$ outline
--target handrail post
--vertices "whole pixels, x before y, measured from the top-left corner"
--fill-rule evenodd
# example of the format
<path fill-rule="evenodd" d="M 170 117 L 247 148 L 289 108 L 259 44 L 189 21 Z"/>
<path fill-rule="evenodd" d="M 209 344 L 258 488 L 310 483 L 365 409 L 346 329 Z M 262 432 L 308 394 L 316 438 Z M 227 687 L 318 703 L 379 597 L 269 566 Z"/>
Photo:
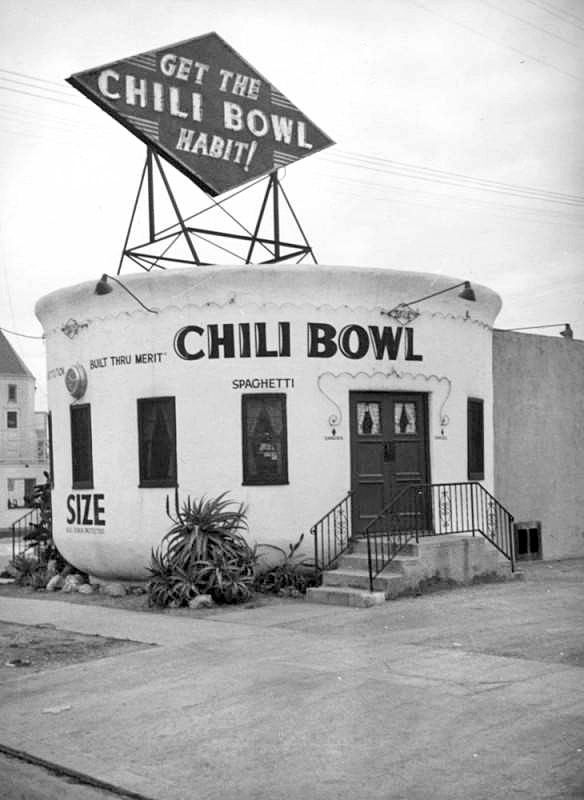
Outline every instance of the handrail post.
<path fill-rule="evenodd" d="M 515 571 L 515 539 L 513 526 L 514 518 L 512 515 L 508 514 L 509 547 L 510 551 L 511 569 L 514 574 Z"/>
<path fill-rule="evenodd" d="M 371 592 L 373 592 L 373 573 L 372 564 L 371 551 L 370 536 L 368 531 L 366 535 L 367 537 L 367 545 L 368 561 L 369 583 L 369 587 Z"/>
<path fill-rule="evenodd" d="M 475 535 L 475 517 L 474 498 L 474 494 L 475 484 L 470 482 L 470 487 L 471 509 L 471 525 L 473 538 Z"/>
<path fill-rule="evenodd" d="M 318 559 L 318 546 L 317 529 L 315 525 L 310 529 L 313 536 L 314 544 L 314 555 L 315 571 L 318 571 L 319 560 Z"/>

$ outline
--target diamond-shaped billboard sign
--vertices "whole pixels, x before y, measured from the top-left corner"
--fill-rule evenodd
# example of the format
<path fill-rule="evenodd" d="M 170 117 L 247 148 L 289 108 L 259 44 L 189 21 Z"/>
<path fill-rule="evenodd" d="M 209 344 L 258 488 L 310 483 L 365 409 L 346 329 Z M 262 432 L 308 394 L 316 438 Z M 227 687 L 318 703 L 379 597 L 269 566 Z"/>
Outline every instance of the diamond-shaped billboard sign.
<path fill-rule="evenodd" d="M 332 140 L 306 117 L 302 112 L 214 32 L 176 44 L 133 56 L 70 76 L 67 81 L 213 196 L 217 195 L 265 175 L 333 144 Z"/>

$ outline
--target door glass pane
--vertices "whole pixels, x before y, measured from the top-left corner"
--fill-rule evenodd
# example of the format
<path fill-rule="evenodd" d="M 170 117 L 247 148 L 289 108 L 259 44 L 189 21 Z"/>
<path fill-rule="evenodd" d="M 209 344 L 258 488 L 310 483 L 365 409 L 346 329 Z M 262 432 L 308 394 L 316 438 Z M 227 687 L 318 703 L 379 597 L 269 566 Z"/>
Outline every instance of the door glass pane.
<path fill-rule="evenodd" d="M 357 429 L 359 435 L 379 435 L 382 429 L 381 424 L 380 404 L 377 402 L 357 402 Z"/>
<path fill-rule="evenodd" d="M 411 402 L 400 403 L 396 402 L 394 405 L 394 432 L 397 434 L 417 434 L 416 408 L 415 403 Z"/>

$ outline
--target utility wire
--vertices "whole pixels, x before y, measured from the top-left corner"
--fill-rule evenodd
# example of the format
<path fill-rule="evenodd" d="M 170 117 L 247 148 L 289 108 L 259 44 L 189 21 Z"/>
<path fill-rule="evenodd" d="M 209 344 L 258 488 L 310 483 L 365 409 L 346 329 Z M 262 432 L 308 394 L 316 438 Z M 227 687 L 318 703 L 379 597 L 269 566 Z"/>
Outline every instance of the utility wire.
<path fill-rule="evenodd" d="M 40 77 L 22 73 L 4 68 L 0 68 L 0 72 L 3 72 L 8 74 L 26 78 L 37 81 L 61 87 L 63 86 L 63 82 L 58 82 L 50 80 Z"/>
<path fill-rule="evenodd" d="M 374 197 L 371 193 L 365 194 L 353 191 L 349 187 L 343 186 L 338 190 L 357 199 L 378 202 L 392 202 L 401 206 L 406 205 L 420 206 L 426 208 L 436 209 L 441 212 L 454 213 L 460 214 L 461 207 L 467 213 L 473 213 L 488 214 L 492 217 L 501 219 L 506 222 L 513 221 L 524 222 L 529 224 L 546 225 L 551 225 L 555 227 L 566 226 L 581 228 L 581 222 L 567 220 L 550 220 L 543 218 L 536 218 L 508 212 L 508 206 L 504 205 L 498 208 L 490 203 L 488 208 L 478 207 L 472 203 L 449 204 L 443 203 L 439 205 L 435 203 L 428 202 L 423 198 L 415 199 L 392 196 L 387 193 L 380 197 Z M 423 193 L 439 199 L 440 195 L 433 193 Z M 332 180 L 344 180 L 339 177 Z"/>
<path fill-rule="evenodd" d="M 385 167 L 378 167 L 366 164 L 360 164 L 355 162 L 339 160 L 323 157 L 322 160 L 343 166 L 351 166 L 381 174 L 388 174 L 410 179 L 426 181 L 435 184 L 451 186 L 458 188 L 468 188 L 497 193 L 502 195 L 519 197 L 525 199 L 537 200 L 576 207 L 582 207 L 584 204 L 584 199 L 575 201 L 569 200 L 562 200 L 551 197 L 541 197 L 535 196 L 521 192 L 488 186 L 471 186 L 463 184 L 458 180 L 447 178 L 440 178 L 425 174 L 419 174 L 413 171 L 397 168 Z"/>
<path fill-rule="evenodd" d="M 442 177 L 482 186 L 516 191 L 531 195 L 535 194 L 540 195 L 542 199 L 553 198 L 559 200 L 572 201 L 578 203 L 584 203 L 584 196 L 557 192 L 526 186 L 510 184 L 503 182 L 469 176 L 459 173 L 447 171 L 370 155 L 340 150 L 339 155 L 346 159 L 378 163 L 383 166 L 425 173 L 432 176 Z"/>
<path fill-rule="evenodd" d="M 30 83 L 29 81 L 23 81 L 1 75 L 0 76 L 0 80 L 21 86 L 25 86 L 36 89 L 40 91 L 49 92 L 56 94 L 61 94 L 69 97 L 73 96 L 71 92 L 60 89 L 53 88 L 41 86 L 38 86 L 34 83 Z"/>
<path fill-rule="evenodd" d="M 529 222 L 541 222 L 549 224 L 575 225 L 581 227 L 581 220 L 566 218 L 564 210 L 542 210 L 529 208 L 525 206 L 502 204 L 496 201 L 473 198 L 469 200 L 440 192 L 433 192 L 420 189 L 413 190 L 399 187 L 394 184 L 384 184 L 350 178 L 345 176 L 329 175 L 332 180 L 351 183 L 380 190 L 385 190 L 386 196 L 382 199 L 386 200 L 388 192 L 392 194 L 412 195 L 417 197 L 424 195 L 434 200 L 442 202 L 440 206 L 436 205 L 431 206 L 445 211 L 445 201 L 452 207 L 491 213 L 503 212 L 507 216 L 512 213 L 518 219 L 522 219 Z M 371 194 L 367 195 L 354 195 L 367 198 L 371 199 Z M 551 214 L 555 214 L 554 218 L 549 218 Z M 328 173 L 319 173 L 325 175 Z"/>
<path fill-rule="evenodd" d="M 528 26 L 548 36 L 552 37 L 573 47 L 579 48 L 579 45 L 545 28 L 539 26 L 524 18 L 511 13 L 490 2 L 487 0 L 480 0 L 481 3 L 503 15 L 507 16 Z"/>
<path fill-rule="evenodd" d="M 469 31 L 482 38 L 498 46 L 506 49 L 538 63 L 563 75 L 572 78 L 580 83 L 584 83 L 583 77 L 559 68 L 544 59 L 538 57 L 527 53 L 513 46 L 498 40 L 480 31 L 465 23 L 457 21 L 446 15 L 440 13 L 434 9 L 427 6 L 418 0 L 409 0 L 410 3 L 423 10 L 440 18 L 449 23 L 457 26 Z"/>
<path fill-rule="evenodd" d="M 543 2 L 538 2 L 535 0 L 523 0 L 526 2 L 542 10 L 552 16 L 565 23 L 570 24 L 577 28 L 584 31 L 584 20 L 558 7 L 558 8 L 551 7 L 547 4 Z"/>
<path fill-rule="evenodd" d="M 58 98 L 46 95 L 38 94 L 8 87 L 0 86 L 0 90 L 9 91 L 19 94 L 29 96 L 60 103 L 62 104 L 69 105 L 79 108 L 85 108 L 79 104 Z"/>
<path fill-rule="evenodd" d="M 0 326 L 0 331 L 13 335 L 21 337 L 30 339 L 41 340 L 45 338 L 44 336 L 35 336 L 13 331 Z"/>

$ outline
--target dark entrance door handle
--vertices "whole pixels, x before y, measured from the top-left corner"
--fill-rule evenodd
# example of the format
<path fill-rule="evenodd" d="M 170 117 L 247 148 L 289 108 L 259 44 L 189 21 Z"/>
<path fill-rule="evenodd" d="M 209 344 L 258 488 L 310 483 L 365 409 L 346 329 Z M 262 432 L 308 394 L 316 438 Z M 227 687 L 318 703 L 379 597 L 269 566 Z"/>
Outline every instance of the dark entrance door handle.
<path fill-rule="evenodd" d="M 390 441 L 384 441 L 384 462 L 390 462 L 395 460 L 395 443 Z"/>

